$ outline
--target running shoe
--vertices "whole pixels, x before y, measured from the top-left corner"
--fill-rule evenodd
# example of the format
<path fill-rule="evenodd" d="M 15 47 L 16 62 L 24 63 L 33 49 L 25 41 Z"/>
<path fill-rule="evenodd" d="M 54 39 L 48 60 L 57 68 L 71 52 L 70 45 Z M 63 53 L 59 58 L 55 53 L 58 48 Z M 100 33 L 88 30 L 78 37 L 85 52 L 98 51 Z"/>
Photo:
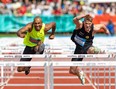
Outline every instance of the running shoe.
<path fill-rule="evenodd" d="M 85 83 L 85 76 L 83 71 L 80 71 L 79 74 L 79 78 L 82 84 L 84 85 Z"/>
<path fill-rule="evenodd" d="M 28 75 L 30 72 L 30 68 L 26 67 L 25 70 L 25 75 Z"/>

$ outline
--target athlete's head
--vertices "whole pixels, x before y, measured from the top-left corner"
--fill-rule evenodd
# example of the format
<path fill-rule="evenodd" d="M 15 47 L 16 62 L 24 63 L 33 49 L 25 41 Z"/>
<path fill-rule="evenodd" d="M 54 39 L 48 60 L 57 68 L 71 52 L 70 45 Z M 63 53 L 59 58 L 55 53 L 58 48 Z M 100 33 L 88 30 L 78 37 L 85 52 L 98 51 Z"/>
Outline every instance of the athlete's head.
<path fill-rule="evenodd" d="M 89 15 L 86 15 L 84 18 L 84 23 L 85 31 L 89 32 L 91 30 L 92 22 L 93 18 Z"/>
<path fill-rule="evenodd" d="M 42 21 L 40 17 L 38 16 L 34 18 L 33 24 L 36 30 L 39 31 L 41 29 L 42 25 Z"/>

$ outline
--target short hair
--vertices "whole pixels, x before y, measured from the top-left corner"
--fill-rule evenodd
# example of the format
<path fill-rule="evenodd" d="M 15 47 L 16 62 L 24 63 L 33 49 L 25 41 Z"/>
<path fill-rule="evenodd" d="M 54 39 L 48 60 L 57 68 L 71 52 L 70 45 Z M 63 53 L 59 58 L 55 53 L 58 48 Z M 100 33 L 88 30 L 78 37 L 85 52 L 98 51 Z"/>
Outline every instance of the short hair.
<path fill-rule="evenodd" d="M 38 16 L 37 15 L 34 19 L 34 21 L 37 19 L 42 19 Z"/>
<path fill-rule="evenodd" d="M 88 21 L 87 20 L 91 22 L 93 21 L 93 17 L 89 15 L 87 15 L 84 17 L 84 21 Z"/>

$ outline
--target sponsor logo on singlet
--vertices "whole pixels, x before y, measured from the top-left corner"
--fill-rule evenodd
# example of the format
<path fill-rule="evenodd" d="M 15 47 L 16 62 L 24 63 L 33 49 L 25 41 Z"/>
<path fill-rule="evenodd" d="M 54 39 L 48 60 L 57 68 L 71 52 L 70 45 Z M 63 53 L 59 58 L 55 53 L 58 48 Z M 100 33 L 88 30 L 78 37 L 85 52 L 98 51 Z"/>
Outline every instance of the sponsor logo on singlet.
<path fill-rule="evenodd" d="M 87 39 L 89 39 L 89 36 L 84 37 Z"/>
<path fill-rule="evenodd" d="M 41 39 L 35 39 L 31 37 L 29 39 L 30 42 L 37 44 L 40 40 Z"/>
<path fill-rule="evenodd" d="M 76 35 L 75 35 L 74 39 L 78 45 L 79 44 L 80 46 L 84 46 L 86 39 L 80 37 Z"/>

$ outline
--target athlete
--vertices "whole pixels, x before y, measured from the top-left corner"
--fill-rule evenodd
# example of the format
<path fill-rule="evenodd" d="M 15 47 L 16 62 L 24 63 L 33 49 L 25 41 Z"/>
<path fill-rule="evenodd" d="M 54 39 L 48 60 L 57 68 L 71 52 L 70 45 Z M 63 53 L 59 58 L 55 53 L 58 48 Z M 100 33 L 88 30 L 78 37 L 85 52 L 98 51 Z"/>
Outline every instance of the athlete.
<path fill-rule="evenodd" d="M 92 21 L 93 21 L 93 18 L 88 14 L 86 15 L 81 15 L 77 16 L 73 19 L 74 23 L 76 26 L 76 27 L 72 34 L 71 39 L 75 44 L 76 46 L 74 53 L 75 54 L 96 54 L 103 53 L 105 52 L 99 49 L 100 48 L 95 47 L 91 44 L 93 44 L 94 35 L 99 31 L 97 30 L 103 29 L 105 34 L 110 35 L 110 33 L 108 29 L 107 29 L 105 25 L 101 24 L 98 24 L 94 25 Z M 85 84 L 85 77 L 83 71 L 80 70 L 79 67 L 76 66 L 70 67 L 69 73 L 70 72 L 72 74 L 77 75 L 81 81 L 82 84 Z M 82 58 L 72 58 L 71 62 L 72 61 L 81 61 L 84 59 Z M 84 20 L 82 23 L 81 19 L 85 19 Z"/>
<path fill-rule="evenodd" d="M 33 22 L 29 23 L 24 27 L 19 30 L 18 29 L 17 35 L 22 38 L 24 38 L 24 41 L 23 42 L 26 47 L 25 48 L 23 52 L 23 54 L 37 54 L 35 53 L 43 54 L 45 46 L 44 43 L 45 36 L 47 32 L 51 29 L 52 29 L 51 33 L 49 37 L 49 39 L 54 39 L 55 35 L 56 24 L 57 23 L 53 22 L 46 24 L 43 23 L 41 18 L 38 16 L 36 17 L 35 17 Z M 19 72 L 25 71 L 25 74 L 28 75 L 30 71 L 30 67 L 18 67 L 17 70 Z M 20 61 L 31 61 L 32 58 L 21 58 Z"/>

